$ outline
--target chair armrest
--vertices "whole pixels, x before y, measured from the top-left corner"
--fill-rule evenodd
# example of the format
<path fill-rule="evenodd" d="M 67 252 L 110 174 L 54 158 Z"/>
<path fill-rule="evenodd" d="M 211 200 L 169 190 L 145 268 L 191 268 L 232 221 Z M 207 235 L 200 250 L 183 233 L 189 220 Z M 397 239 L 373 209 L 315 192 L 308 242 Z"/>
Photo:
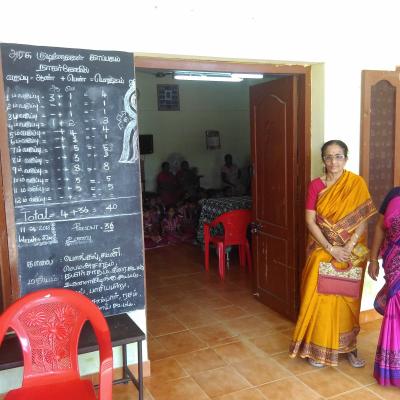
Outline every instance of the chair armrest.
<path fill-rule="evenodd" d="M 112 356 L 102 360 L 100 364 L 99 387 L 99 400 L 112 400 L 112 393 L 113 371 L 113 361 Z"/>

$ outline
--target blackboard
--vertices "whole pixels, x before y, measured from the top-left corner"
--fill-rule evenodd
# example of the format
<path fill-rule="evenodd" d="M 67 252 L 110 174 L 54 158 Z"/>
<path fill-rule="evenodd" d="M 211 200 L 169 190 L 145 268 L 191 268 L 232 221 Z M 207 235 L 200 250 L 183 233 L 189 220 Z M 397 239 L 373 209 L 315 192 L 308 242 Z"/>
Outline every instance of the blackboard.
<path fill-rule="evenodd" d="M 16 234 L 17 261 L 20 295 L 47 287 L 66 287 L 80 292 L 91 298 L 107 316 L 144 308 L 144 270 L 142 236 L 139 159 L 133 53 L 43 47 L 15 44 L 1 44 L 1 56 L 7 124 L 8 149 L 10 161 Z"/>

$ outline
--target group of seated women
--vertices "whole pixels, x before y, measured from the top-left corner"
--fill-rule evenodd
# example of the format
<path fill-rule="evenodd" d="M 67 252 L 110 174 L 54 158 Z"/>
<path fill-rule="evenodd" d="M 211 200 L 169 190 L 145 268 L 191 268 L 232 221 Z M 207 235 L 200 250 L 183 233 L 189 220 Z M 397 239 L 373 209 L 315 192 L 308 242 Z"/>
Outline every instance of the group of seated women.
<path fill-rule="evenodd" d="M 160 172 L 157 176 L 157 193 L 143 193 L 143 214 L 145 245 L 146 249 L 184 242 L 194 242 L 196 234 L 201 207 L 199 200 L 212 197 L 229 197 L 235 194 L 233 190 L 239 187 L 239 183 L 228 174 L 229 168 L 235 168 L 235 176 L 240 177 L 237 167 L 232 164 L 232 156 L 228 155 L 224 157 L 226 163 L 222 175 L 223 188 L 206 190 L 200 187 L 200 176 L 194 167 L 190 167 L 188 161 L 182 161 L 179 169 L 175 175 L 170 170 L 170 164 L 166 161 L 162 163 Z"/>
<path fill-rule="evenodd" d="M 193 198 L 188 198 L 166 206 L 161 200 L 161 196 L 155 193 L 146 193 L 143 198 L 143 220 L 145 248 L 147 249 L 184 242 L 194 242 L 198 219 L 198 202 Z"/>

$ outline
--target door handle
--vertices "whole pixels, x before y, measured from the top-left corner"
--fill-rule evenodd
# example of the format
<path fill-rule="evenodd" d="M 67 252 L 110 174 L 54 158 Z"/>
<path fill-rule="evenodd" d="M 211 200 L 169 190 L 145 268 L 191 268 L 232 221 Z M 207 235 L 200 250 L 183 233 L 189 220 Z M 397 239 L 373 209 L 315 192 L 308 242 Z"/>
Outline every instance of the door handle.
<path fill-rule="evenodd" d="M 263 225 L 261 223 L 257 222 L 252 222 L 251 225 L 251 231 L 252 233 L 256 233 L 262 230 L 263 229 Z"/>

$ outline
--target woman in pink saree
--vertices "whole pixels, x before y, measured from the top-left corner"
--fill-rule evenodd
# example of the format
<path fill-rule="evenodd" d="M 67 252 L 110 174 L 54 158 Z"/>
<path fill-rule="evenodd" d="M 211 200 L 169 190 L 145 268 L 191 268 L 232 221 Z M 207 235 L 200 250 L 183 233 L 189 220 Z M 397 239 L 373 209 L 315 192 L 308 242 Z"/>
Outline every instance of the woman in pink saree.
<path fill-rule="evenodd" d="M 400 187 L 396 187 L 389 192 L 382 204 L 379 217 L 376 225 L 375 232 L 370 254 L 370 261 L 368 272 L 371 278 L 376 280 L 379 272 L 378 256 L 382 257 L 386 283 L 379 292 L 375 300 L 374 307 L 383 317 L 376 355 L 374 369 L 374 377 L 380 385 L 388 386 L 389 385 L 400 387 Z"/>

